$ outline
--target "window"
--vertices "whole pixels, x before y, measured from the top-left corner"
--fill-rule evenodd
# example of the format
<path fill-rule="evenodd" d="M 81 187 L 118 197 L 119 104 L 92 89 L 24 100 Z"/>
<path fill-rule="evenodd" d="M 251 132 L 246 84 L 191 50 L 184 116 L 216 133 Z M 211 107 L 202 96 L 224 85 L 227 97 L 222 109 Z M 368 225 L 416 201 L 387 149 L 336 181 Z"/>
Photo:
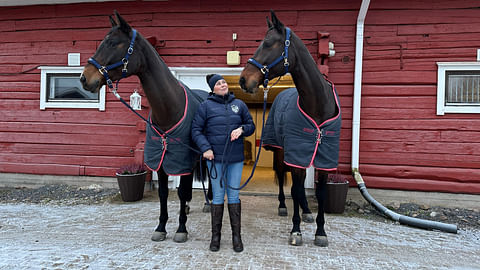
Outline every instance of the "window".
<path fill-rule="evenodd" d="M 443 115 L 446 113 L 480 113 L 480 62 L 460 62 L 456 63 L 438 62 L 437 101 L 437 115 Z"/>
<path fill-rule="evenodd" d="M 43 66 L 38 68 L 41 69 L 40 105 L 40 109 L 44 110 L 47 108 L 95 108 L 101 111 L 105 111 L 105 87 L 101 88 L 100 92 L 96 93 L 92 93 L 84 90 L 79 80 L 80 75 L 83 70 L 83 67 L 49 67 Z"/>

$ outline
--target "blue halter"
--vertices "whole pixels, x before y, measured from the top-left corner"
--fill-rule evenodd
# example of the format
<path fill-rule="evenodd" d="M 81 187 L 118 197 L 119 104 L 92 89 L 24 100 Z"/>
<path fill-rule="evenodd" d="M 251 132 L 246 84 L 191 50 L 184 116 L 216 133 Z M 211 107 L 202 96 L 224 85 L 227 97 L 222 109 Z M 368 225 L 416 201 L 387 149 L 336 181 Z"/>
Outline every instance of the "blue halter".
<path fill-rule="evenodd" d="M 125 56 L 119 61 L 113 64 L 107 66 L 103 66 L 101 65 L 92 57 L 88 59 L 88 63 L 89 63 L 95 66 L 104 77 L 109 88 L 114 91 L 114 94 L 116 94 L 116 88 L 114 88 L 112 80 L 110 79 L 108 75 L 108 71 L 109 71 L 123 65 L 122 72 L 122 78 L 125 78 L 127 74 L 127 69 L 128 61 L 130 56 L 133 52 L 133 49 L 137 33 L 137 32 L 134 28 L 132 31 L 132 39 L 131 39 L 129 47 Z M 117 84 L 117 86 L 119 81 L 118 79 Z"/>
<path fill-rule="evenodd" d="M 269 81 L 268 76 L 269 70 L 279 63 L 283 60 L 285 68 L 285 73 L 282 74 L 278 76 L 280 76 L 285 74 L 288 73 L 289 64 L 288 59 L 288 51 L 290 44 L 290 40 L 291 32 L 290 28 L 286 27 L 286 37 L 284 45 L 284 52 L 270 64 L 268 65 L 263 65 L 261 64 L 253 58 L 250 58 L 247 62 L 252 64 L 258 68 L 259 68 L 262 73 L 264 76 L 264 80 L 263 84 L 264 88 L 266 88 L 268 84 Z"/>

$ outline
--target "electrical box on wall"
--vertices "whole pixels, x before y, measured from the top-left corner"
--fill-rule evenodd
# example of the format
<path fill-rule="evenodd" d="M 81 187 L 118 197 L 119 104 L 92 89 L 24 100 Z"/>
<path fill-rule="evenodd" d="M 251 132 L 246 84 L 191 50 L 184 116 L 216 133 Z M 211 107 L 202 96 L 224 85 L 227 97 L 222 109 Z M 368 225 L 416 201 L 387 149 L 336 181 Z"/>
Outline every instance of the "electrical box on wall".
<path fill-rule="evenodd" d="M 68 53 L 68 66 L 80 66 L 80 53 Z"/>
<path fill-rule="evenodd" d="M 227 65 L 239 65 L 240 63 L 240 51 L 228 51 L 227 54 Z"/>

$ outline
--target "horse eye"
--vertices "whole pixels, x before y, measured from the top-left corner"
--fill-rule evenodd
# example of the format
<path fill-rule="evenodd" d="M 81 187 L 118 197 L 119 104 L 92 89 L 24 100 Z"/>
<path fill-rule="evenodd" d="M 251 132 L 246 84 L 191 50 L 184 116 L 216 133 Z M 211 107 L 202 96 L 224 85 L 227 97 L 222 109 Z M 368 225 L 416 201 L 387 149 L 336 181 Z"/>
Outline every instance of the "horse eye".
<path fill-rule="evenodd" d="M 109 34 L 105 37 L 104 41 L 106 46 L 107 45 L 109 48 L 113 48 L 119 45 L 121 42 L 119 38 L 113 34 Z"/>
<path fill-rule="evenodd" d="M 273 42 L 271 40 L 267 39 L 265 41 L 264 39 L 263 45 L 265 48 L 269 48 L 273 46 Z"/>
<path fill-rule="evenodd" d="M 117 46 L 120 42 L 118 40 L 114 39 L 110 39 L 110 41 L 109 39 L 107 43 L 106 41 L 106 43 L 108 47 L 113 48 Z"/>

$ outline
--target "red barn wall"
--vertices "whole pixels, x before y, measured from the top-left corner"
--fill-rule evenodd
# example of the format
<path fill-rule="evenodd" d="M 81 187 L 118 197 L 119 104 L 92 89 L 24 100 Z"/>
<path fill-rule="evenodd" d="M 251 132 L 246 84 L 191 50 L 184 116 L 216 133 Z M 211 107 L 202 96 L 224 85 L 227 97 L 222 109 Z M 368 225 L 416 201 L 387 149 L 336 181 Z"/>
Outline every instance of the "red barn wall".
<path fill-rule="evenodd" d="M 145 36 L 155 36 L 157 50 L 169 66 L 206 67 L 226 67 L 225 52 L 232 49 L 232 32 L 238 33 L 236 47 L 242 54 L 242 67 L 258 46 L 266 31 L 265 18 L 272 6 L 270 1 L 142 1 L 13 7 L 1 7 L 0 12 L 0 108 L 0 172 L 77 175 L 111 176 L 117 166 L 135 160 L 135 151 L 144 138 L 138 119 L 107 92 L 106 111 L 62 109 L 39 110 L 40 73 L 36 66 L 66 66 L 68 52 L 80 52 L 82 64 L 92 55 L 111 26 L 107 17 L 117 9 L 127 21 Z M 480 143 L 478 114 L 450 114 L 436 117 L 436 61 L 475 61 L 476 48 L 480 48 L 480 12 L 477 1 L 422 1 L 372 1 L 365 23 L 364 65 L 361 120 L 360 169 L 368 187 L 474 193 L 480 193 Z M 275 1 L 277 16 L 305 42 L 313 57 L 317 60 L 317 31 L 330 32 L 330 40 L 335 43 L 336 56 L 329 58 L 329 79 L 335 82 L 342 106 L 343 118 L 339 169 L 348 175 L 350 168 L 351 129 L 356 19 L 361 1 L 295 1 Z M 120 94 L 126 98 L 140 83 L 134 78 L 120 84 Z"/>
<path fill-rule="evenodd" d="M 361 122 L 360 170 L 370 187 L 476 193 L 480 193 L 480 118 L 478 114 L 446 114 L 442 116 L 436 116 L 437 62 L 455 62 L 476 61 L 477 50 L 480 46 L 480 12 L 477 1 L 442 1 L 438 2 L 426 1 L 372 1 L 366 18 L 365 27 L 364 59 Z"/>

